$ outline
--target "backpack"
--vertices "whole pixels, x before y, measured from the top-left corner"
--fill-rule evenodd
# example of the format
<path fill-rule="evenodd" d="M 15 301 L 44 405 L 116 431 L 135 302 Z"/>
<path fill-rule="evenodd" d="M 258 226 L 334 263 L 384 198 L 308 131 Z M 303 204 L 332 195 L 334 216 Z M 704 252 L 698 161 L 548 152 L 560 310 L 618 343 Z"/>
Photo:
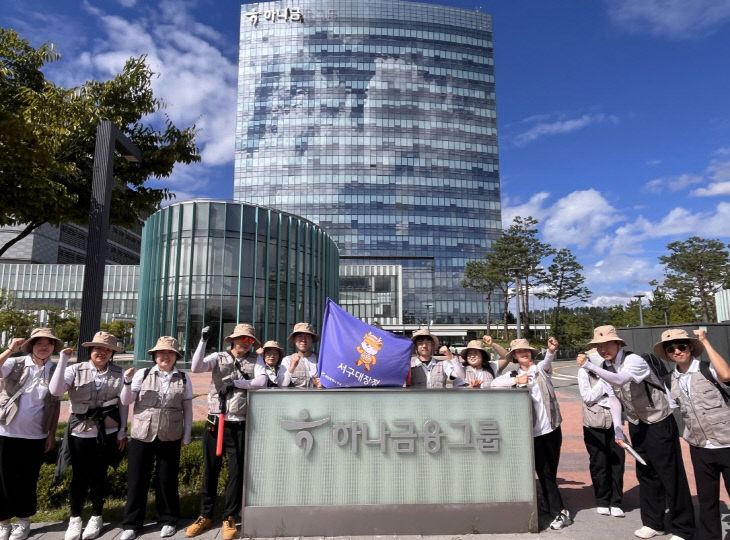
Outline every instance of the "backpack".
<path fill-rule="evenodd" d="M 730 395 L 728 392 L 728 388 L 730 387 L 730 383 L 717 381 L 710 371 L 710 363 L 706 362 L 700 361 L 699 372 L 711 383 L 717 388 L 726 404 L 730 404 Z M 664 377 L 664 382 L 667 388 L 671 388 L 672 376 L 672 372 L 670 372 Z"/>
<path fill-rule="evenodd" d="M 627 349 L 624 349 L 624 358 L 631 354 L 636 354 L 642 358 L 647 364 L 649 367 L 651 372 L 661 381 L 665 381 L 667 377 L 670 373 L 663 361 L 658 357 L 652 353 L 642 353 L 644 354 L 635 353 Z M 650 387 L 656 388 L 662 392 L 666 391 L 663 386 L 644 379 L 644 386 L 648 402 L 653 409 L 655 406 L 653 399 L 651 395 Z M 606 368 L 605 363 L 602 367 Z"/>

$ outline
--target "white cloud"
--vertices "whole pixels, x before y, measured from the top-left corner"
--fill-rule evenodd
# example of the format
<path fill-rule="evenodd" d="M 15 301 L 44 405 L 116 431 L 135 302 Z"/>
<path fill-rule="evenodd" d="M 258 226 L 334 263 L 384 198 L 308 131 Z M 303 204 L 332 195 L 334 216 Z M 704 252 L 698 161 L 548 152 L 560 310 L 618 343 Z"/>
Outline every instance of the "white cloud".
<path fill-rule="evenodd" d="M 117 0 L 120 5 L 126 8 L 131 8 L 135 6 L 137 2 L 135 1 L 137 0 Z"/>
<path fill-rule="evenodd" d="M 644 191 L 652 193 L 661 193 L 667 189 L 673 192 L 682 190 L 691 185 L 697 184 L 704 181 L 703 177 L 689 174 L 682 174 L 682 175 L 671 177 L 656 178 L 646 183 L 643 188 Z"/>
<path fill-rule="evenodd" d="M 588 287 L 594 290 L 603 288 L 607 284 L 621 283 L 623 287 L 638 290 L 646 288 L 648 282 L 661 276 L 662 272 L 661 266 L 641 257 L 632 257 L 624 255 L 608 257 L 584 268 L 584 274 Z"/>
<path fill-rule="evenodd" d="M 508 196 L 503 196 L 502 215 L 502 225 L 505 230 L 512 224 L 514 218 L 518 216 L 526 217 L 531 216 L 541 222 L 548 210 L 543 204 L 550 196 L 550 192 L 538 192 L 530 197 L 528 202 L 521 204 L 517 204 L 510 206 L 511 201 Z"/>
<path fill-rule="evenodd" d="M 573 132 L 595 124 L 599 124 L 607 122 L 617 123 L 619 119 L 615 116 L 599 113 L 595 114 L 584 114 L 578 118 L 549 121 L 543 115 L 530 117 L 539 121 L 530 128 L 514 137 L 514 143 L 518 146 L 523 146 L 543 136 L 562 134 Z"/>
<path fill-rule="evenodd" d="M 711 183 L 706 187 L 698 188 L 692 191 L 693 196 L 703 197 L 707 196 L 730 195 L 730 181 L 726 181 L 724 182 L 715 182 Z"/>
<path fill-rule="evenodd" d="M 543 237 L 556 248 L 564 247 L 571 244 L 583 249 L 591 244 L 595 238 L 603 235 L 610 228 L 621 219 L 618 212 L 601 193 L 594 189 L 575 191 L 560 199 L 552 207 L 543 225 Z"/>
<path fill-rule="evenodd" d="M 658 165 L 662 163 L 662 160 L 658 159 L 650 159 L 652 160 L 647 160 L 646 164 L 650 166 L 654 166 Z"/>
<path fill-rule="evenodd" d="M 608 14 L 615 24 L 627 30 L 639 33 L 648 31 L 651 35 L 668 37 L 674 39 L 681 39 L 701 37 L 712 33 L 730 20 L 730 3 L 726 0 L 608 0 Z"/>

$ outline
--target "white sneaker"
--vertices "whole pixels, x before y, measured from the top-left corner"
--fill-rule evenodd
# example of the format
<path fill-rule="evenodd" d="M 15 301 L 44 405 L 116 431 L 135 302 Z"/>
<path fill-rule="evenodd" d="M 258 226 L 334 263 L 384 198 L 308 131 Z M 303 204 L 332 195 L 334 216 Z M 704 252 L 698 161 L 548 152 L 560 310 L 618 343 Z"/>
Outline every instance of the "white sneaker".
<path fill-rule="evenodd" d="M 122 532 L 122 533 L 120 537 L 120 540 L 135 540 L 137 536 L 136 531 L 132 529 L 127 529 Z"/>
<path fill-rule="evenodd" d="M 645 539 L 651 538 L 658 535 L 662 535 L 666 534 L 662 531 L 657 531 L 650 527 L 646 526 L 642 526 L 642 527 L 634 532 L 634 535 L 640 538 Z"/>
<path fill-rule="evenodd" d="M 170 524 L 166 524 L 161 527 L 160 537 L 165 538 L 173 536 L 176 532 L 176 528 L 175 525 Z"/>
<path fill-rule="evenodd" d="M 596 508 L 596 512 L 600 515 L 607 515 L 605 516 L 611 515 L 611 510 L 607 507 L 600 506 Z"/>
<path fill-rule="evenodd" d="M 81 516 L 71 516 L 69 520 L 69 524 L 64 536 L 64 540 L 77 540 L 81 537 L 82 531 L 82 520 Z"/>
<path fill-rule="evenodd" d="M 619 507 L 610 507 L 610 512 L 611 516 L 616 517 L 622 518 L 626 516 L 623 510 Z"/>
<path fill-rule="evenodd" d="M 30 520 L 27 518 L 19 518 L 12 528 L 12 531 L 9 537 L 9 540 L 25 540 L 29 536 L 30 530 Z"/>
<path fill-rule="evenodd" d="M 9 523 L 0 523 L 0 540 L 8 540 L 12 530 L 12 525 Z"/>
<path fill-rule="evenodd" d="M 98 515 L 99 516 L 91 516 L 88 523 L 83 532 L 82 540 L 92 540 L 97 538 L 100 534 L 103 527 L 103 520 L 102 516 Z"/>

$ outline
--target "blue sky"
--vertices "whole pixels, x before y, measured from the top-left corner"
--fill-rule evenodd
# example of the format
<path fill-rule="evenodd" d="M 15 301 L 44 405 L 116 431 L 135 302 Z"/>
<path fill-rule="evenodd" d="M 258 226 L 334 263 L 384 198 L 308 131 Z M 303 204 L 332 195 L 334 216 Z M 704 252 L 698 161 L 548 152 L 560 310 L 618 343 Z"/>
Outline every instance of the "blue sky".
<path fill-rule="evenodd" d="M 481 10 L 493 14 L 504 226 L 516 215 L 538 217 L 543 238 L 556 247 L 569 247 L 578 257 L 594 295 L 590 303 L 602 306 L 624 302 L 635 294 L 651 291 L 648 281 L 663 276 L 658 260 L 667 243 L 695 235 L 730 240 L 730 0 L 618 0 L 588 1 L 465 0 L 445 3 Z M 63 58 L 45 71 L 52 80 L 70 87 L 90 78 L 110 78 L 129 56 L 146 53 L 159 76 L 153 86 L 168 105 L 166 112 L 178 126 L 198 124 L 203 163 L 177 169 L 166 184 L 183 199 L 199 196 L 231 199 L 240 2 L 232 0 L 162 1 L 120 0 L 88 1 L 4 0 L 0 24 L 15 29 L 34 44 L 54 41 Z"/>

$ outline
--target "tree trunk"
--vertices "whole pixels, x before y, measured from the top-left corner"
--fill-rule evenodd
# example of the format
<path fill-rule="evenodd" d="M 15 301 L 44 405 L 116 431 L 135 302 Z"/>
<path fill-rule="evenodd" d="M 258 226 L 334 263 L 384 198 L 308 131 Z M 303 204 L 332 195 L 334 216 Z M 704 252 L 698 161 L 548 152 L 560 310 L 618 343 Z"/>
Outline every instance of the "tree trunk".
<path fill-rule="evenodd" d="M 18 242 L 29 235 L 32 231 L 41 226 L 44 222 L 40 223 L 33 223 L 27 224 L 25 228 L 15 237 L 10 240 L 0 247 L 0 257 L 11 247 Z"/>
<path fill-rule="evenodd" d="M 509 342 L 508 322 L 509 302 L 509 298 L 508 294 L 505 294 L 504 308 L 503 312 L 504 318 L 503 317 L 504 323 L 504 330 L 505 340 Z"/>
<path fill-rule="evenodd" d="M 524 334 L 527 339 L 530 339 L 529 309 L 529 280 L 526 275 L 524 286 L 524 300 L 523 304 L 525 316 L 523 320 L 524 324 Z"/>
<path fill-rule="evenodd" d="M 486 327 L 487 335 L 491 335 L 491 300 L 493 289 L 491 289 L 487 292 L 487 296 L 486 298 L 487 302 L 486 319 Z"/>
<path fill-rule="evenodd" d="M 552 330 L 552 335 L 556 337 L 557 339 L 558 333 L 559 324 L 560 304 L 560 300 L 558 299 L 557 301 L 555 314 L 553 327 Z"/>

